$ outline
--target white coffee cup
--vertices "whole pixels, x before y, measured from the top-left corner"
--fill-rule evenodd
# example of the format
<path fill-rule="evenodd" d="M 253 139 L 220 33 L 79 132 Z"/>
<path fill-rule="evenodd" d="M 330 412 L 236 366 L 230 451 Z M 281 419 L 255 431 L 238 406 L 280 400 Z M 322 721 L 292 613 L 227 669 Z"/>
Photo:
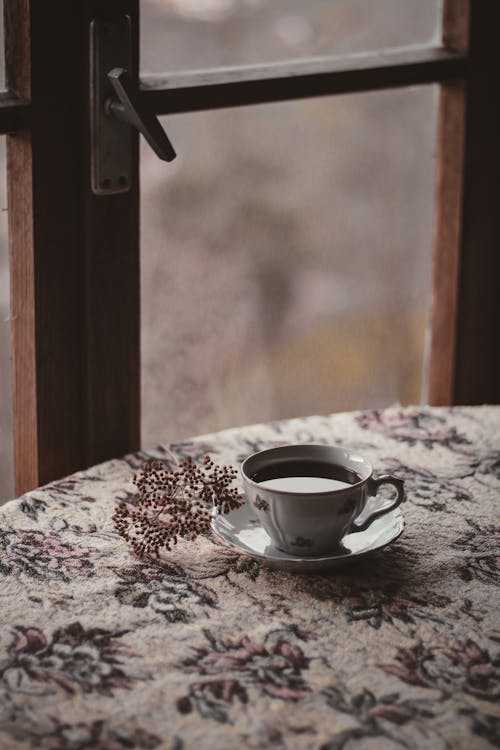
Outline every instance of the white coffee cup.
<path fill-rule="evenodd" d="M 345 535 L 365 531 L 374 520 L 394 510 L 404 499 L 404 481 L 391 475 L 384 475 L 374 478 L 372 464 L 355 450 L 319 444 L 298 444 L 273 448 L 255 453 L 242 461 L 241 470 L 247 503 L 276 547 L 289 554 L 301 556 L 319 556 L 336 552 Z M 379 488 L 385 484 L 393 485 L 397 496 L 381 508 L 379 504 L 360 524 L 355 521 L 364 510 L 368 511 Z"/>

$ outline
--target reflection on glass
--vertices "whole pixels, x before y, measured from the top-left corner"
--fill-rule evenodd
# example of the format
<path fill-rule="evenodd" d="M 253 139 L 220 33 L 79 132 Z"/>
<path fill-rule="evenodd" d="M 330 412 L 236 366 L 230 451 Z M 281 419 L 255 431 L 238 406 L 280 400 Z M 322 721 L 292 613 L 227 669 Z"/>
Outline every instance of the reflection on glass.
<path fill-rule="evenodd" d="M 14 495 L 13 475 L 12 405 L 11 388 L 10 355 L 9 287 L 8 242 L 7 215 L 6 173 L 5 146 L 5 138 L 1 136 L 0 141 L 0 503 Z"/>
<path fill-rule="evenodd" d="M 143 440 L 145 444 L 263 420 L 359 408 L 420 401 L 425 327 L 428 305 L 433 189 L 436 92 L 431 86 L 414 89 L 338 97 L 171 117 L 164 123 L 180 156 L 171 165 L 160 162 L 145 145 L 142 152 Z"/>
<path fill-rule="evenodd" d="M 161 72 L 273 61 L 309 56 L 339 55 L 419 43 L 428 43 L 438 36 L 439 0 L 301 0 L 141 0 L 141 72 Z"/>

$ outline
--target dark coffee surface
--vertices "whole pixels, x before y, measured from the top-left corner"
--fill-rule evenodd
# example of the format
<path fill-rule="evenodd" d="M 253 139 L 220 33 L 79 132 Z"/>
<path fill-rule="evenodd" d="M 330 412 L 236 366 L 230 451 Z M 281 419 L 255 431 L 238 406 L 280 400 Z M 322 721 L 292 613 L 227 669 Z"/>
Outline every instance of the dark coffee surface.
<path fill-rule="evenodd" d="M 335 480 L 351 485 L 361 481 L 361 476 L 343 466 L 324 461 L 306 460 L 299 461 L 290 459 L 277 462 L 266 466 L 253 473 L 250 477 L 255 482 L 263 482 L 275 479 L 295 477 L 318 477 Z"/>

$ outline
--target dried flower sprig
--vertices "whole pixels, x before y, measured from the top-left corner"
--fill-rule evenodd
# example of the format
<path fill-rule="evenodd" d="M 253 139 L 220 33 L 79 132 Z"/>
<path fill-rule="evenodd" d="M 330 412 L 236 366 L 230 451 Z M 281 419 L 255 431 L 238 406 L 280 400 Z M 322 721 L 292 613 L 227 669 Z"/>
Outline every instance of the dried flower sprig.
<path fill-rule="evenodd" d="M 142 557 L 148 554 L 159 556 L 160 549 L 171 550 L 180 537 L 191 541 L 210 528 L 211 510 L 214 506 L 223 514 L 242 505 L 241 493 L 232 486 L 237 472 L 232 466 L 217 466 L 207 455 L 201 465 L 196 465 L 191 457 L 185 458 L 175 466 L 160 460 L 149 461 L 133 479 L 139 493 L 130 499 L 120 501 L 113 515 L 115 527 L 120 535 L 130 543 L 135 553 Z"/>

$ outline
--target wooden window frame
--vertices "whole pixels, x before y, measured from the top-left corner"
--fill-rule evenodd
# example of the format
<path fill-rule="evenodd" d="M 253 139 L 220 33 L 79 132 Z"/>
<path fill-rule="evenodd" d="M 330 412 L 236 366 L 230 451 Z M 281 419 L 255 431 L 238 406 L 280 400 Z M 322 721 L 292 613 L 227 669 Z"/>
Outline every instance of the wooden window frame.
<path fill-rule="evenodd" d="M 427 401 L 432 404 L 499 402 L 500 372 L 496 332 L 499 307 L 497 292 L 500 238 L 500 171 L 499 104 L 493 86 L 496 61 L 496 28 L 490 3 L 446 0 L 443 7 L 442 44 L 340 58 L 327 58 L 139 78 L 139 0 L 4 0 L 5 18 L 6 91 L 0 92 L 0 132 L 7 135 L 15 463 L 16 491 L 20 493 L 78 469 L 140 447 L 139 155 L 137 133 L 132 139 L 132 190 L 122 195 L 96 196 L 90 190 L 89 77 L 89 28 L 92 18 L 127 14 L 131 17 L 133 57 L 131 75 L 139 86 L 142 103 L 159 115 L 433 83 L 440 83 L 432 317 Z"/>

